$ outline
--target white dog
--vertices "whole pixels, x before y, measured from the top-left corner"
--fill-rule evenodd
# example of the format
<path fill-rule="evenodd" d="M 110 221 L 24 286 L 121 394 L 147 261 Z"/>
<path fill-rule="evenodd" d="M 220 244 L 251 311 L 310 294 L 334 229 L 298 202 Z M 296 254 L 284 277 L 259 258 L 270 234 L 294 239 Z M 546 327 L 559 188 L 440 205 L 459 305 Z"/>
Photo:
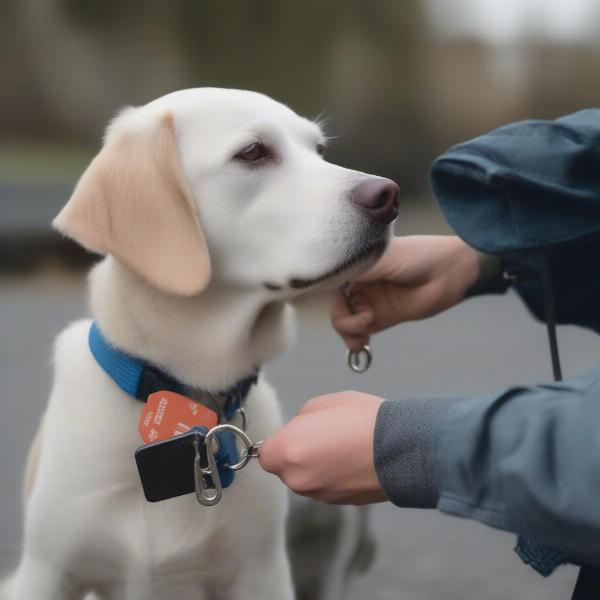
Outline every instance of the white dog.
<path fill-rule="evenodd" d="M 397 187 L 390 181 L 332 165 L 320 156 L 325 140 L 319 126 L 259 93 L 208 88 L 177 91 L 141 107 L 124 109 L 108 127 L 103 148 L 84 173 L 68 203 L 53 222 L 57 229 L 90 250 L 106 255 L 90 274 L 91 309 L 96 323 L 111 346 L 155 366 L 189 386 L 211 391 L 228 389 L 287 347 L 293 324 L 289 301 L 302 293 L 342 283 L 373 262 L 385 248 L 397 210 Z M 294 597 L 284 543 L 286 492 L 278 480 L 252 464 L 239 473 L 216 507 L 202 507 L 192 493 L 154 504 L 145 501 L 133 454 L 142 443 L 137 428 L 143 403 L 124 392 L 96 361 L 88 346 L 89 319 L 74 323 L 58 336 L 54 353 L 55 377 L 48 407 L 30 456 L 25 479 L 26 513 L 24 551 L 16 574 L 5 584 L 3 597 L 21 600 L 72 600 L 93 592 L 97 597 L 115 599 L 205 599 L 284 600 Z M 265 438 L 280 425 L 280 412 L 272 390 L 261 376 L 245 401 L 251 439 Z"/>

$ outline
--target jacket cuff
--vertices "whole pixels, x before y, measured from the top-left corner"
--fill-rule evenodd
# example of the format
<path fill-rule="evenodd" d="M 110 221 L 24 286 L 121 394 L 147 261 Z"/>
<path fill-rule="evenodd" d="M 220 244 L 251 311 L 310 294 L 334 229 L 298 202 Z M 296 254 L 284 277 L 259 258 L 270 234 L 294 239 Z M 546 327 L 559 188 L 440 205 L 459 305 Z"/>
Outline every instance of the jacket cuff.
<path fill-rule="evenodd" d="M 381 404 L 377 415 L 374 438 L 374 466 L 380 482 L 388 498 L 397 506 L 417 508 L 435 508 L 440 497 L 435 466 L 433 443 L 435 424 L 449 409 L 452 402 L 452 398 L 410 398 L 396 401 L 386 400 Z"/>
<path fill-rule="evenodd" d="M 465 292 L 465 298 L 487 294 L 502 294 L 507 290 L 511 283 L 511 279 L 506 277 L 504 261 L 501 257 L 478 252 L 479 268 L 479 275 L 475 283 Z"/>

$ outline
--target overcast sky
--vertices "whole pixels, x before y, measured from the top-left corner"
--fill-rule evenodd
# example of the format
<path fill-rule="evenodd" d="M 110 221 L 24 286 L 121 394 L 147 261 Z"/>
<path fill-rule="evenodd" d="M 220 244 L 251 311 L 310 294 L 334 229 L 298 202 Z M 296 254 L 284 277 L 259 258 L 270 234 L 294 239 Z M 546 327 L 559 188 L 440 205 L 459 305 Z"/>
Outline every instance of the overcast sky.
<path fill-rule="evenodd" d="M 442 36 L 453 37 L 467 35 L 477 37 L 492 43 L 510 43 L 524 38 L 541 37 L 550 38 L 557 41 L 572 42 L 581 40 L 600 43 L 600 0 L 428 0 L 428 8 L 436 31 Z"/>

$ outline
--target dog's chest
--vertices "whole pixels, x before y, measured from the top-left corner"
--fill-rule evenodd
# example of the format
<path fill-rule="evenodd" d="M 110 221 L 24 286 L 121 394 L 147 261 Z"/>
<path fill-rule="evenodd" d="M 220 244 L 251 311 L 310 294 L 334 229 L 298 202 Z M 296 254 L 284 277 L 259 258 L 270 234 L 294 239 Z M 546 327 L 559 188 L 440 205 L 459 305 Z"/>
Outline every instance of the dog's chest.
<path fill-rule="evenodd" d="M 89 322 L 76 324 L 64 337 L 57 352 L 57 381 L 47 416 L 43 468 L 56 473 L 55 465 L 60 465 L 60 472 L 70 475 L 61 479 L 60 494 L 49 496 L 46 489 L 40 506 L 60 517 L 61 527 L 77 540 L 77 570 L 82 569 L 83 578 L 100 584 L 104 581 L 137 581 L 149 587 L 124 597 L 164 598 L 185 596 L 171 593 L 192 582 L 198 588 L 201 584 L 222 591 L 242 563 L 258 549 L 270 548 L 278 539 L 274 532 L 281 529 L 285 513 L 286 499 L 284 488 L 254 462 L 237 474 L 234 484 L 225 491 L 222 502 L 218 506 L 209 508 L 200 506 L 192 494 L 157 503 L 149 503 L 144 499 L 134 459 L 135 449 L 142 444 L 137 429 L 142 404 L 122 393 L 98 366 L 87 351 L 85 343 Z M 266 437 L 281 423 L 275 395 L 262 380 L 251 393 L 247 405 L 253 441 Z M 77 423 L 68 437 L 64 435 L 64 423 Z M 218 598 L 216 591 L 206 597 Z"/>
<path fill-rule="evenodd" d="M 139 498 L 136 493 L 115 494 L 101 511 L 108 517 L 99 527 L 84 528 L 91 534 L 82 546 L 90 555 L 88 560 L 79 562 L 85 571 L 87 564 L 93 564 L 93 572 L 112 573 L 111 580 L 127 580 L 133 577 L 139 581 L 152 582 L 153 593 L 158 586 L 165 590 L 177 588 L 190 579 L 198 584 L 208 579 L 216 584 L 222 580 L 226 581 L 233 565 L 239 564 L 235 536 L 236 524 L 218 508 L 207 508 L 199 506 L 193 495 L 184 496 L 155 504 L 149 504 Z"/>

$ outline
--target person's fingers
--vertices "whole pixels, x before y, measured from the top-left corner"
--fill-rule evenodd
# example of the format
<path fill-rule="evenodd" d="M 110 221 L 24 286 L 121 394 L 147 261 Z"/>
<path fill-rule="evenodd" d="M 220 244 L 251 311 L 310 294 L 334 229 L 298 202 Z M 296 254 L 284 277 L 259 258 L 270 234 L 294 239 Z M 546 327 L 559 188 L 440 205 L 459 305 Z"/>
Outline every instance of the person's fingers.
<path fill-rule="evenodd" d="M 381 486 L 374 470 L 372 452 L 375 421 L 382 398 L 354 391 L 347 391 L 316 397 L 308 402 L 299 415 L 290 420 L 286 425 L 265 440 L 259 457 L 261 468 L 279 477 L 284 484 L 295 493 L 329 502 L 350 503 L 358 504 L 382 499 Z M 342 420 L 344 427 L 338 426 Z"/>
<path fill-rule="evenodd" d="M 366 311 L 351 315 L 340 317 L 332 318 L 332 324 L 335 330 L 341 335 L 351 337 L 368 335 L 370 326 L 371 326 L 374 320 L 374 313 L 371 311 Z"/>
<path fill-rule="evenodd" d="M 350 352 L 358 352 L 364 348 L 365 346 L 369 345 L 369 336 L 365 335 L 351 337 L 353 336 L 342 336 L 344 343 Z"/>
<path fill-rule="evenodd" d="M 355 334 L 340 334 L 345 345 L 350 351 L 358 352 L 360 350 L 369 343 L 369 333 L 359 331 L 359 332 Z"/>
<path fill-rule="evenodd" d="M 366 314 L 360 315 L 354 315 L 346 320 L 332 322 L 334 327 L 343 340 L 345 345 L 352 351 L 359 351 L 364 345 L 368 344 L 369 338 L 369 328 L 374 316 Z"/>
<path fill-rule="evenodd" d="M 342 292 L 338 291 L 334 298 L 331 311 L 331 321 L 334 328 L 341 337 L 348 348 L 356 351 L 363 347 L 368 341 L 371 326 L 375 317 L 373 308 L 366 297 L 362 294 L 358 294 L 352 297 L 353 309 L 357 311 L 355 315 L 348 307 L 346 298 Z"/>
<path fill-rule="evenodd" d="M 332 319 L 340 319 L 361 313 L 373 312 L 373 305 L 368 295 L 366 287 L 358 284 L 349 284 L 345 292 L 341 290 L 336 290 L 331 305 L 331 315 Z"/>
<path fill-rule="evenodd" d="M 334 292 L 332 299 L 331 307 L 330 311 L 332 320 L 337 319 L 341 319 L 345 317 L 350 316 L 352 313 L 348 305 L 347 298 L 342 290 L 339 289 Z"/>

